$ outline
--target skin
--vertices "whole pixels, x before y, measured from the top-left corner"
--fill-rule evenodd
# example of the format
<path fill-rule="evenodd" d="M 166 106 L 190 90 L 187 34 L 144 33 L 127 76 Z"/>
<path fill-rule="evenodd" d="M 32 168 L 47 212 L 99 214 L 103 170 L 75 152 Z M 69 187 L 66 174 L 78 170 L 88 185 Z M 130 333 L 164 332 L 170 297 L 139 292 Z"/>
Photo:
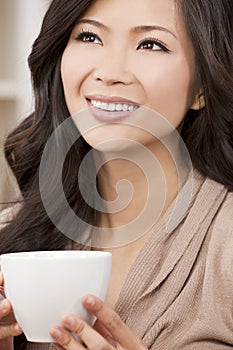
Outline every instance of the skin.
<path fill-rule="evenodd" d="M 72 116 L 78 112 L 88 108 L 86 96 L 90 95 L 119 96 L 135 101 L 140 105 L 153 109 L 165 117 L 176 128 L 180 124 L 189 108 L 198 109 L 200 104 L 195 92 L 194 56 L 190 42 L 186 38 L 184 29 L 177 18 L 174 0 L 167 0 L 147 1 L 146 5 L 140 0 L 135 1 L 99 0 L 87 11 L 83 19 L 94 19 L 108 28 L 100 28 L 94 24 L 79 23 L 73 30 L 68 44 L 62 57 L 61 71 L 67 105 Z M 97 130 L 91 136 L 86 136 L 87 141 L 94 147 L 102 140 L 119 135 L 130 139 L 129 129 L 122 125 L 117 126 L 107 125 Z M 172 34 L 162 30 L 154 30 L 135 33 L 133 28 L 143 25 L 152 25 L 155 24 L 170 30 Z M 163 51 L 155 42 L 152 50 L 147 48 L 144 40 L 152 37 L 159 40 L 171 51 L 168 53 Z M 94 42 L 77 41 L 77 36 L 84 31 L 90 31 L 96 35 Z M 139 138 L 143 144 L 149 143 L 141 137 L 149 137 L 145 134 L 141 135 L 137 134 L 134 139 Z M 121 18 L 121 26 L 119 26 L 119 18 Z M 91 40 L 87 36 L 85 40 Z M 74 121 L 78 124 L 78 118 Z"/>
<path fill-rule="evenodd" d="M 147 0 L 145 5 L 145 0 L 99 0 L 90 8 L 84 16 L 85 20 L 95 20 L 102 24 L 101 26 L 90 24 L 79 23 L 73 30 L 69 41 L 62 58 L 61 71 L 67 105 L 75 123 L 79 128 L 79 118 L 77 112 L 87 109 L 86 96 L 91 95 L 117 96 L 136 101 L 140 106 L 147 107 L 163 115 L 175 128 L 179 128 L 189 108 L 198 109 L 203 107 L 195 81 L 194 57 L 192 46 L 188 40 L 181 22 L 177 15 L 174 0 Z M 125 276 L 118 278 L 119 271 L 127 271 L 146 240 L 142 239 L 125 247 L 111 250 L 113 254 L 113 272 L 106 304 L 94 297 L 91 298 L 92 303 L 88 305 L 89 296 L 83 299 L 83 305 L 98 318 L 94 330 L 74 315 L 65 315 L 62 320 L 66 328 L 76 333 L 89 349 L 145 349 L 145 345 L 126 326 L 115 312 L 114 307 L 120 287 L 123 283 Z M 89 144 L 104 156 L 108 152 L 118 155 L 125 152 L 124 147 L 120 152 L 111 148 L 99 149 L 99 143 L 118 138 L 130 139 L 136 141 L 145 146 L 159 159 L 166 177 L 168 194 L 165 207 L 169 205 L 177 193 L 177 187 L 173 185 L 178 179 L 170 156 L 158 139 L 153 138 L 150 134 L 136 128 L 128 127 L 120 123 L 103 125 L 95 130 L 83 135 Z M 101 193 L 106 200 L 112 200 L 116 196 L 115 185 L 122 178 L 127 179 L 134 185 L 135 191 L 131 205 L 119 213 L 102 215 L 100 225 L 114 227 L 118 225 L 127 223 L 137 215 L 142 208 L 137 204 L 146 200 L 144 196 L 146 184 L 141 173 L 129 161 L 127 167 L 120 158 L 104 165 L 98 175 Z M 61 347 L 68 350 L 84 349 L 85 348 L 66 331 L 60 327 L 54 327 L 50 333 Z M 154 30 L 149 32 L 136 33 L 133 29 L 139 25 L 152 25 L 158 25 L 167 29 L 172 32 Z M 150 37 L 156 37 L 170 49 L 169 54 L 153 43 L 149 50 L 144 41 Z M 88 30 L 97 34 L 92 39 L 85 37 L 92 42 L 77 41 L 76 39 L 80 32 Z M 149 231 L 144 238 L 150 236 Z M 73 324 L 68 322 L 71 317 Z M 119 27 L 119 18 L 122 19 Z"/>
<path fill-rule="evenodd" d="M 102 24 L 78 23 L 72 31 L 68 44 L 63 54 L 61 66 L 61 72 L 67 106 L 78 128 L 80 128 L 80 120 L 78 112 L 87 110 L 88 106 L 86 97 L 90 95 L 116 96 L 137 102 L 140 106 L 154 110 L 168 120 L 174 128 L 178 128 L 189 108 L 196 109 L 201 108 L 201 102 L 195 80 L 194 55 L 191 44 L 187 38 L 182 24 L 177 15 L 174 0 L 146 0 L 146 7 L 144 0 L 130 0 L 126 2 L 122 0 L 99 0 L 87 11 L 82 20 L 95 20 Z M 140 170 L 133 164 L 120 159 L 121 154 L 125 155 L 130 150 L 123 145 L 119 150 L 119 143 L 114 147 L 109 141 L 118 139 L 133 140 L 145 146 L 154 154 L 161 164 L 167 184 L 167 196 L 164 211 L 178 193 L 176 168 L 168 152 L 163 146 L 160 141 L 146 131 L 119 123 L 103 125 L 83 135 L 87 142 L 100 153 L 104 160 L 107 153 L 112 153 L 114 160 L 103 165 L 98 175 L 101 196 L 108 201 L 116 200 L 116 184 L 123 178 L 129 181 L 135 190 L 134 196 L 129 206 L 118 214 L 101 215 L 100 226 L 117 227 L 135 219 L 142 210 L 146 202 L 147 184 Z M 157 25 L 167 30 L 134 31 L 140 25 Z M 153 42 L 150 49 L 147 43 L 151 37 L 159 40 L 170 52 L 166 52 Z M 84 31 L 91 31 L 93 39 L 87 36 L 81 41 L 76 38 Z M 105 141 L 104 152 L 100 145 Z M 121 17 L 121 26 L 118 25 Z"/>
<path fill-rule="evenodd" d="M 108 29 L 91 24 L 79 23 L 73 30 L 62 58 L 61 71 L 67 105 L 75 123 L 79 128 L 79 120 L 75 114 L 88 108 L 86 96 L 95 94 L 107 96 L 116 96 L 132 100 L 141 106 L 149 108 L 164 116 L 176 130 L 180 126 L 188 109 L 198 109 L 203 107 L 204 103 L 199 97 L 200 92 L 195 83 L 194 54 L 180 19 L 177 15 L 174 0 L 97 0 L 84 16 L 85 19 L 94 20 L 104 24 Z M 113 308 L 126 275 L 117 278 L 117 271 L 122 271 L 126 273 L 151 232 L 147 232 L 144 238 L 125 247 L 110 250 L 113 254 L 113 270 L 108 297 L 106 303 L 93 296 L 84 296 L 83 306 L 98 318 L 93 329 L 75 315 L 64 315 L 62 321 L 67 330 L 59 326 L 52 327 L 50 332 L 59 349 L 76 350 L 86 348 L 72 336 L 69 330 L 77 334 L 90 350 L 113 349 L 138 350 L 145 349 L 145 346 L 122 321 Z M 103 214 L 100 219 L 100 226 L 116 227 L 128 222 L 137 216 L 146 200 L 145 195 L 146 183 L 141 173 L 134 165 L 118 159 L 104 165 L 98 175 L 101 195 L 108 201 L 116 197 L 115 185 L 121 178 L 128 179 L 136 190 L 131 204 L 123 211 L 109 215 Z M 167 194 L 164 210 L 168 207 L 177 194 L 177 176 L 174 165 L 169 154 L 158 140 L 145 131 L 119 124 L 107 124 L 84 135 L 87 142 L 97 150 L 100 143 L 121 137 L 137 141 L 146 147 L 159 159 L 167 181 Z M 12 337 L 22 332 L 14 320 L 8 325 L 0 327 L 0 339 L 7 338 L 9 342 L 5 349 L 12 349 Z M 76 41 L 79 32 L 90 30 L 99 36 L 92 42 Z M 0 319 L 5 320 L 6 316 L 13 315 L 9 301 L 5 301 L 0 304 Z M 134 28 L 140 25 L 156 25 L 167 29 L 135 32 Z M 170 52 L 165 52 L 156 43 L 148 44 L 144 43 L 151 37 L 156 38 L 168 48 Z M 115 152 L 115 149 L 106 149 L 105 152 Z M 1 275 L 0 285 L 4 285 Z"/>
<path fill-rule="evenodd" d="M 16 322 L 13 313 L 12 308 L 10 303 L 8 299 L 3 299 L 0 303 L 0 348 L 7 350 L 13 350 L 13 337 L 21 334 L 22 332 L 21 328 L 20 327 Z M 2 287 L 4 283 L 3 275 L 0 271 L 0 291 L 3 297 L 5 296 Z"/>
<path fill-rule="evenodd" d="M 62 321 L 65 327 L 69 330 L 77 334 L 86 345 L 87 345 L 88 349 L 107 349 L 111 350 L 115 349 L 144 350 L 146 349 L 145 345 L 131 332 L 121 320 L 119 316 L 110 308 L 99 299 L 92 295 L 88 295 L 83 298 L 83 304 L 85 308 L 96 316 L 98 320 L 93 329 L 75 315 L 68 314 L 63 316 Z M 72 337 L 71 337 L 69 332 L 65 331 L 62 327 L 55 327 L 51 329 L 51 334 L 58 343 L 58 349 L 77 350 L 82 350 L 86 348 L 82 345 Z"/>

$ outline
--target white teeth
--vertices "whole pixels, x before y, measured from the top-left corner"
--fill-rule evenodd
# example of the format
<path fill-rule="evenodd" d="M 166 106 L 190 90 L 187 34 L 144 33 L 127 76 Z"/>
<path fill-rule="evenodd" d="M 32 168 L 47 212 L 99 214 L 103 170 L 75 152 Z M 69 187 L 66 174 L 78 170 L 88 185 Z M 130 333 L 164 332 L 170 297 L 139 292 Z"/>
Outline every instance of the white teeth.
<path fill-rule="evenodd" d="M 134 110 L 134 106 L 132 104 L 129 108 L 129 111 L 133 111 Z"/>
<path fill-rule="evenodd" d="M 103 110 L 112 112 L 117 111 L 125 111 L 123 112 L 129 111 L 131 112 L 139 108 L 139 106 L 130 104 L 112 103 L 106 103 L 99 101 L 95 100 L 91 100 L 91 104 L 95 107 Z"/>
<path fill-rule="evenodd" d="M 115 111 L 115 104 L 111 103 L 111 105 L 110 103 L 108 109 L 111 111 Z"/>

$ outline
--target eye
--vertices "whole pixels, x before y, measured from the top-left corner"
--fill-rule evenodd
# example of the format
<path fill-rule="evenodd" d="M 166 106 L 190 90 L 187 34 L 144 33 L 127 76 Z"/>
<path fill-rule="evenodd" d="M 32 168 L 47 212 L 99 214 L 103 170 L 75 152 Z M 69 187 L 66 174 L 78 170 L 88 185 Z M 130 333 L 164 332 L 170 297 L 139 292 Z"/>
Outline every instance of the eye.
<path fill-rule="evenodd" d="M 91 43 L 102 45 L 102 41 L 101 40 L 98 36 L 98 35 L 93 32 L 89 31 L 82 31 L 77 35 L 76 39 L 77 41 Z"/>
<path fill-rule="evenodd" d="M 159 51 L 170 52 L 170 51 L 160 40 L 153 38 L 148 38 L 150 39 L 143 40 L 139 45 L 137 48 L 138 51 L 140 49 L 154 51 Z"/>

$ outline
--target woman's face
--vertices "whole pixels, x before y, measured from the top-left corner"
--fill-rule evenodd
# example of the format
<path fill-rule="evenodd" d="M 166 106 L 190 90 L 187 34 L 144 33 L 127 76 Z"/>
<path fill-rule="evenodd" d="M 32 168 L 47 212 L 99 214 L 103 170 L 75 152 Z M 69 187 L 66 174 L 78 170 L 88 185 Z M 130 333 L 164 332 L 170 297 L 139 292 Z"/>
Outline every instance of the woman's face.
<path fill-rule="evenodd" d="M 133 133 L 131 128 L 119 122 L 126 119 L 139 107 L 147 107 L 157 112 L 163 116 L 176 128 L 180 125 L 189 108 L 198 109 L 199 105 L 195 83 L 194 54 L 181 20 L 178 14 L 174 0 L 97 0 L 93 4 L 73 29 L 68 43 L 62 57 L 61 72 L 67 106 L 72 116 L 90 107 L 93 114 L 100 122 L 112 122 L 99 128 L 84 136 L 93 148 L 100 142 L 119 137 L 132 138 L 145 144 L 151 140 L 147 133 L 138 130 Z M 79 128 L 77 116 L 75 122 Z"/>

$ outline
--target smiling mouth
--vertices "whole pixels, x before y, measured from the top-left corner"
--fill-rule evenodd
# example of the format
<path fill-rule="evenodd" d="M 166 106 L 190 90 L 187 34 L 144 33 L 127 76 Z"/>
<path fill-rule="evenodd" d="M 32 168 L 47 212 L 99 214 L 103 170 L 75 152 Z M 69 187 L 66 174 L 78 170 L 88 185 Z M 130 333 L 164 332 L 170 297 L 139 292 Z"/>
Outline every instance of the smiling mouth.
<path fill-rule="evenodd" d="M 116 103 L 110 102 L 110 103 L 99 101 L 101 100 L 88 99 L 88 102 L 94 107 L 100 110 L 110 112 L 133 112 L 137 110 L 140 106 L 138 105 L 126 103 Z"/>

